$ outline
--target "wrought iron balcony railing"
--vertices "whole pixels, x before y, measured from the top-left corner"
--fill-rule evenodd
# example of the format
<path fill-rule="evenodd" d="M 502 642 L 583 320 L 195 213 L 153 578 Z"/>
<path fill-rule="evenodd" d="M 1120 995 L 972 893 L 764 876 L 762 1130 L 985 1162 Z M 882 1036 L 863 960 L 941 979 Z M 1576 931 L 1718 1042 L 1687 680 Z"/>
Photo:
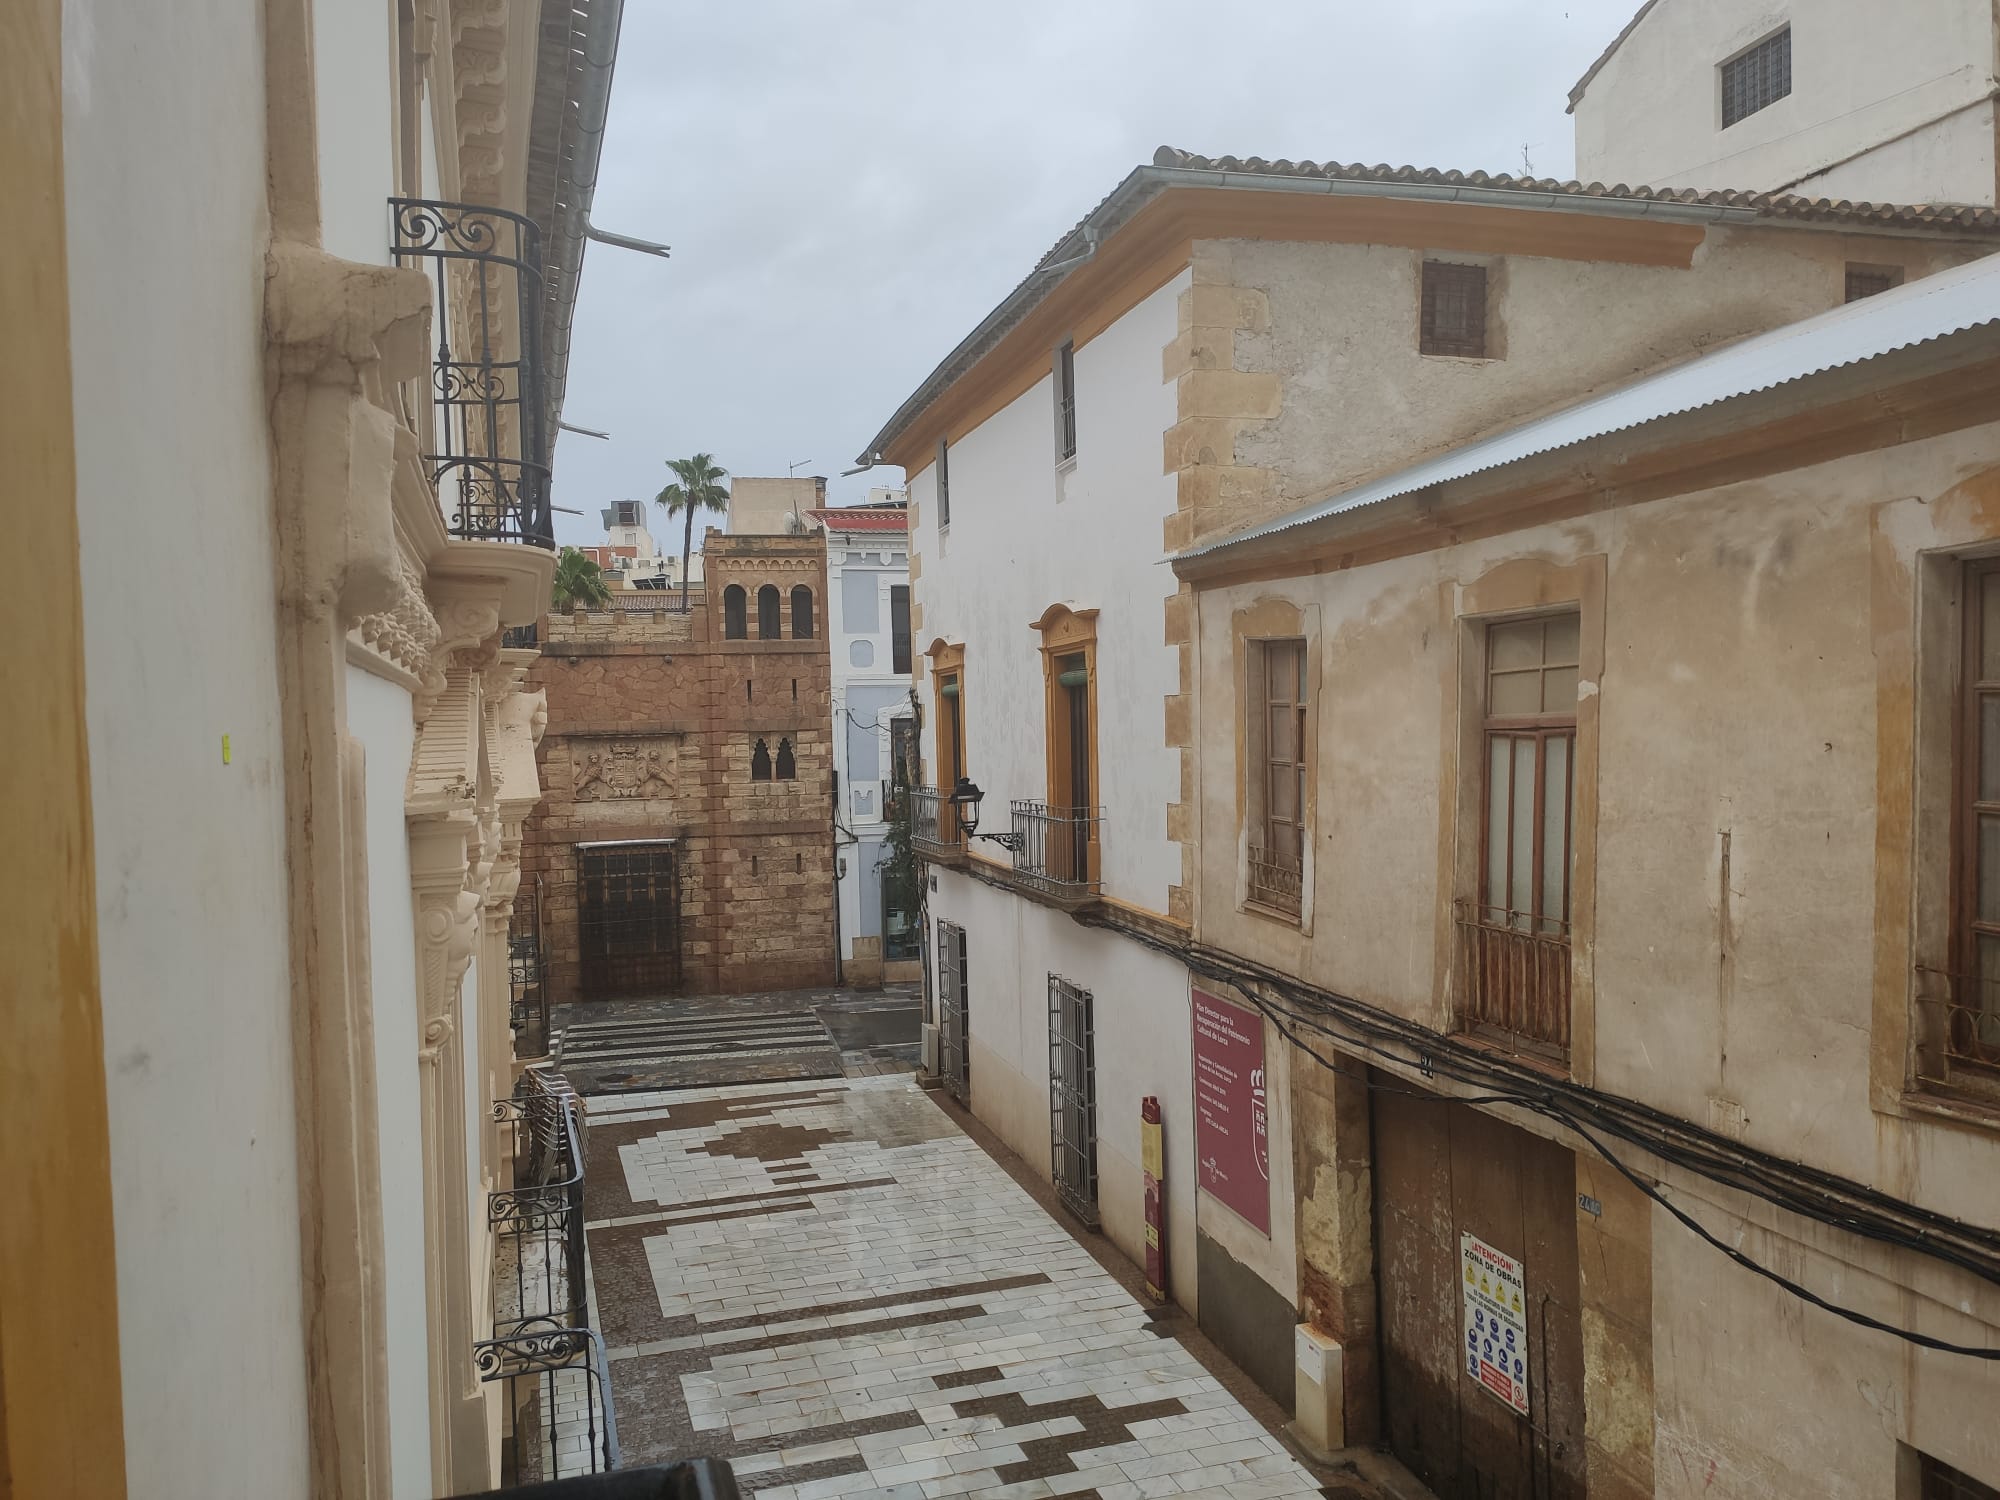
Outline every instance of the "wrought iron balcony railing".
<path fill-rule="evenodd" d="M 542 877 L 536 876 L 530 881 L 524 880 L 517 892 L 509 931 L 510 1019 L 517 1057 L 541 1057 L 547 1055 L 549 1042 L 549 1002 L 542 938 Z"/>
<path fill-rule="evenodd" d="M 1986 1103 L 2000 1101 L 2000 981 L 1920 966 L 1916 999 L 1917 1049 L 1920 1081 L 1927 1086 L 1976 1096 Z"/>
<path fill-rule="evenodd" d="M 949 860 L 959 858 L 964 851 L 956 810 L 949 804 L 943 791 L 934 787 L 910 787 L 905 790 L 911 804 L 911 840 L 913 849 L 921 856 L 935 860 Z"/>
<path fill-rule="evenodd" d="M 1015 878 L 1024 884 L 1060 900 L 1071 901 L 1092 897 L 1102 892 L 1097 863 L 1097 847 L 1103 809 L 1054 807 L 1042 802 L 1017 800 L 1010 803 L 1013 828 Z"/>
<path fill-rule="evenodd" d="M 432 367 L 432 421 L 425 456 L 454 534 L 465 539 L 511 541 L 554 547 L 550 500 L 550 449 L 540 344 L 540 305 L 544 290 L 538 227 L 523 215 L 474 204 L 392 198 L 392 254 L 397 264 L 423 269 L 432 282 L 436 343 Z"/>
<path fill-rule="evenodd" d="M 1558 1061 L 1567 1059 L 1571 1024 L 1571 949 L 1567 924 L 1462 902 L 1456 908 L 1458 1009 L 1461 1024 L 1475 1033 L 1486 1033 L 1524 1052 Z"/>
<path fill-rule="evenodd" d="M 527 1486 L 486 1492 L 462 1500 L 739 1500 L 741 1493 L 728 1462 L 717 1459 L 693 1459 L 666 1466 L 622 1470 L 614 1474 L 586 1475 Z"/>
<path fill-rule="evenodd" d="M 1289 856 L 1252 845 L 1248 852 L 1248 899 L 1261 906 L 1296 917 L 1301 911 L 1302 880 L 1302 860 L 1296 855 Z"/>
<path fill-rule="evenodd" d="M 511 1471 L 519 1483 L 617 1468 L 619 1451 L 605 1352 L 599 1335 L 588 1324 L 582 1123 L 578 1099 L 559 1075 L 533 1068 L 523 1074 L 513 1098 L 495 1105 L 495 1118 L 511 1128 L 516 1187 L 489 1194 L 488 1223 L 496 1242 L 493 1337 L 474 1344 L 474 1364 L 482 1380 L 506 1382 L 504 1417 Z"/>

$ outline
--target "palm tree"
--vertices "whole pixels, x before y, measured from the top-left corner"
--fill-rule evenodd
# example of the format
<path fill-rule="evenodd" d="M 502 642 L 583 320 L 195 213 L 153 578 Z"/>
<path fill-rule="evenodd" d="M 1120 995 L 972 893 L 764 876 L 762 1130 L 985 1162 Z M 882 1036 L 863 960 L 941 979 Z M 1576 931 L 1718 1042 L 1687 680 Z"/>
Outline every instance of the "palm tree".
<path fill-rule="evenodd" d="M 559 613 L 566 613 L 580 606 L 610 604 L 610 592 L 602 577 L 598 565 L 576 548 L 565 545 L 560 552 L 552 588 L 552 608 Z"/>
<path fill-rule="evenodd" d="M 684 536 L 682 560 L 682 611 L 687 609 L 693 522 L 698 511 L 725 511 L 729 497 L 728 488 L 719 482 L 727 478 L 727 471 L 715 465 L 710 454 L 698 453 L 688 458 L 667 461 L 677 480 L 663 488 L 654 499 L 671 516 L 678 514 L 684 517 Z"/>

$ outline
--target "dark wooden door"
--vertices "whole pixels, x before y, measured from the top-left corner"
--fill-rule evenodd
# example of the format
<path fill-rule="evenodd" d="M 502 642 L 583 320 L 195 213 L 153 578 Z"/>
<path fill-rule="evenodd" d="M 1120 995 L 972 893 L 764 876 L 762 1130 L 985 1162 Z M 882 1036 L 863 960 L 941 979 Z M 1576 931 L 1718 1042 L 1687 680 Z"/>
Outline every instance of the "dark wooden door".
<path fill-rule="evenodd" d="M 1394 1453 L 1443 1500 L 1569 1500 L 1585 1495 L 1581 1335 L 1576 1244 L 1574 1159 L 1568 1149 L 1378 1073 L 1372 1092 L 1375 1202 L 1382 1351 L 1384 1429 Z M 1520 1415 L 1466 1372 L 1460 1238 L 1468 1233 L 1524 1265 L 1530 1411 Z"/>
<path fill-rule="evenodd" d="M 579 846 L 578 934 L 582 999 L 677 993 L 682 982 L 681 905 L 677 847 L 667 840 Z"/>

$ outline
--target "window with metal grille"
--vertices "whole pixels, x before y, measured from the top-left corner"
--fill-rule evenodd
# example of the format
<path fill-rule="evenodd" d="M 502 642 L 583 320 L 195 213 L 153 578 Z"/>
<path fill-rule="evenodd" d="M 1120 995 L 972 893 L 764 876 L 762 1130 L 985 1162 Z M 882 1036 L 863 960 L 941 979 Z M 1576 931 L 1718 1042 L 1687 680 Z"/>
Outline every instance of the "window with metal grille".
<path fill-rule="evenodd" d="M 1052 973 L 1048 977 L 1050 1055 L 1050 1101 L 1052 1125 L 1052 1170 L 1058 1199 L 1089 1227 L 1098 1225 L 1093 1002 L 1091 993 Z"/>
<path fill-rule="evenodd" d="M 1059 462 L 1075 457 L 1077 443 L 1074 362 L 1074 342 L 1065 341 L 1055 352 L 1052 360 L 1057 457 Z"/>
<path fill-rule="evenodd" d="M 1953 972 L 1939 1012 L 1924 1018 L 1928 1031 L 1942 1036 L 1942 1059 L 1929 1059 L 1934 1075 L 1957 1087 L 1972 1087 L 1987 1095 L 2000 1086 L 2000 559 L 1987 558 L 1965 564 L 1961 585 L 1963 634 L 1958 713 L 1961 737 L 1956 758 L 1955 797 L 1957 859 L 1953 895 Z"/>
<path fill-rule="evenodd" d="M 1248 656 L 1252 679 L 1248 694 L 1249 722 L 1246 726 L 1250 758 L 1247 792 L 1251 815 L 1248 896 L 1253 903 L 1295 916 L 1300 913 L 1306 777 L 1306 648 L 1303 639 L 1250 641 Z"/>
<path fill-rule="evenodd" d="M 1927 1454 L 1919 1454 L 1919 1485 L 1918 1500 L 2000 1500 L 2000 1491 Z"/>
<path fill-rule="evenodd" d="M 1905 272 L 1899 267 L 1860 265 L 1849 262 L 1845 271 L 1845 302 L 1851 303 L 1892 289 L 1902 284 Z"/>
<path fill-rule="evenodd" d="M 1420 354 L 1481 358 L 1487 357 L 1487 272 L 1484 266 L 1426 260 L 1422 267 Z"/>
<path fill-rule="evenodd" d="M 910 608 L 910 591 L 908 585 L 892 585 L 890 591 L 890 611 L 892 638 L 892 672 L 907 675 L 912 671 L 912 658 Z"/>
<path fill-rule="evenodd" d="M 969 992 L 966 963 L 966 935 L 962 926 L 941 920 L 937 923 L 938 945 L 938 991 L 939 1069 L 942 1086 L 962 1104 L 970 1107 Z"/>
<path fill-rule="evenodd" d="M 947 442 L 941 438 L 937 445 L 935 465 L 935 491 L 938 510 L 938 524 L 940 528 L 948 528 L 950 524 L 950 507 Z"/>
<path fill-rule="evenodd" d="M 1792 91 L 1791 30 L 1787 27 L 1721 65 L 1722 124 L 1725 129 L 1789 95 Z"/>

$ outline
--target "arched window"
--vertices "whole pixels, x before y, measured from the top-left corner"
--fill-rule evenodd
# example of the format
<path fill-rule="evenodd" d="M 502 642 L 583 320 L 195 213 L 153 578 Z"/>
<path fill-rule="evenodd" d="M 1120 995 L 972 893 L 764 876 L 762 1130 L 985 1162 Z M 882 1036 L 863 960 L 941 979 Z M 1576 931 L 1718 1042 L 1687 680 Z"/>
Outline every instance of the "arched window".
<path fill-rule="evenodd" d="M 789 738 L 781 738 L 776 763 L 776 778 L 780 780 L 789 780 L 796 779 L 796 763 L 794 753 Z"/>
<path fill-rule="evenodd" d="M 813 594 L 807 585 L 799 585 L 794 587 L 791 593 L 792 621 L 792 635 L 794 639 L 806 640 L 814 638 Z"/>
<path fill-rule="evenodd" d="M 781 638 L 781 600 L 779 591 L 775 585 L 766 584 L 758 590 L 758 639 L 775 640 Z"/>
<path fill-rule="evenodd" d="M 743 586 L 731 584 L 723 592 L 724 614 L 724 639 L 747 639 L 747 597 Z"/>
<path fill-rule="evenodd" d="M 752 754 L 750 775 L 752 781 L 770 781 L 772 777 L 772 760 L 765 741 L 760 738 L 755 743 Z M 784 748 L 781 741 L 781 753 Z"/>

